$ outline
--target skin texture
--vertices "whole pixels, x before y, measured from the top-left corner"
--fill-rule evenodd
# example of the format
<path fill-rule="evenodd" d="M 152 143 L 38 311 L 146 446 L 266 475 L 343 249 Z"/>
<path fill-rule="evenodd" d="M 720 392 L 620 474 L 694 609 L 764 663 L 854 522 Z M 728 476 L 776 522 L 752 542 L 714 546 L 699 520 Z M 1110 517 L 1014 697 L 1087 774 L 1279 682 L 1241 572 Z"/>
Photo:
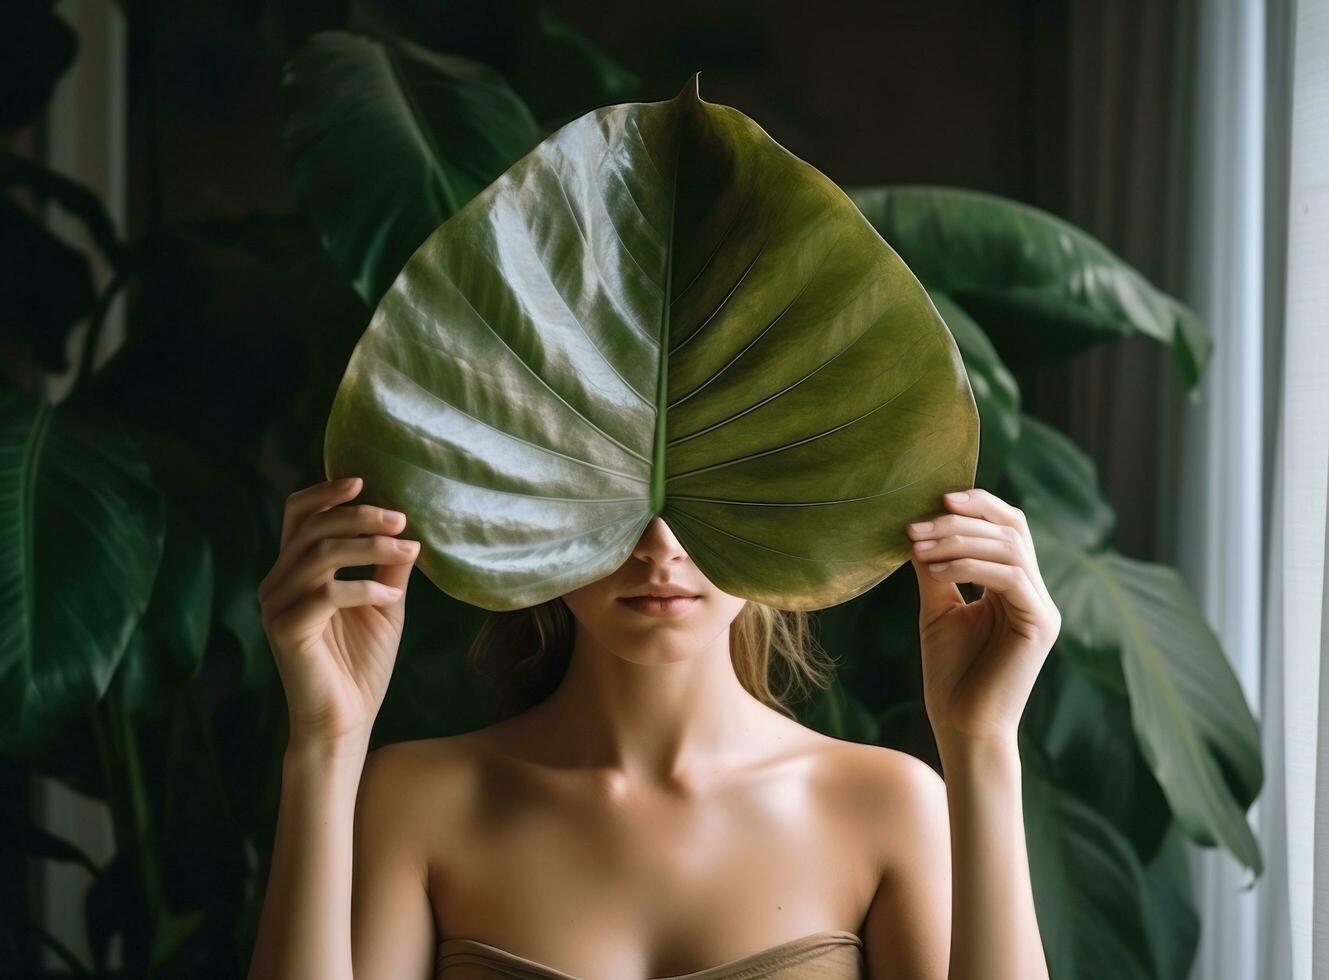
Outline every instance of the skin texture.
<path fill-rule="evenodd" d="M 287 696 L 291 720 L 273 858 L 250 978 L 430 978 L 438 938 L 473 937 L 582 978 L 657 976 L 702 970 L 814 932 L 841 928 L 861 935 L 872 978 L 1046 978 L 1025 857 L 1015 726 L 1061 623 L 1037 569 L 1023 514 L 984 490 L 947 498 L 931 527 L 910 527 L 922 599 L 920 617 L 926 702 L 947 774 L 946 784 L 926 764 L 894 750 L 833 739 L 803 727 L 751 697 L 736 679 L 728 653 L 728 627 L 744 603 L 709 584 L 661 518 L 652 519 L 627 561 L 615 573 L 563 597 L 579 623 L 568 675 L 551 697 L 515 718 L 472 733 L 366 749 L 400 640 L 406 583 L 418 549 L 399 550 L 404 515 L 353 504 L 361 483 L 355 478 L 301 490 L 286 503 L 281 553 L 260 589 L 263 619 Z M 667 581 L 699 594 L 702 602 L 680 619 L 649 618 L 623 606 L 616 597 Z M 373 581 L 333 580 L 336 567 L 377 564 Z M 955 582 L 983 584 L 984 597 L 966 605 Z"/>

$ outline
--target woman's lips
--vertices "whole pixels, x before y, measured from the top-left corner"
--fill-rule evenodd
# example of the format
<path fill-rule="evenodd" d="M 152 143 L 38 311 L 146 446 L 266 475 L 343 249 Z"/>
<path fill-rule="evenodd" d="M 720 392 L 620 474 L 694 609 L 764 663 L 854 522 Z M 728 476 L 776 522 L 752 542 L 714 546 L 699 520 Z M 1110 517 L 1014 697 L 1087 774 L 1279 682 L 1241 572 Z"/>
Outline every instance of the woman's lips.
<path fill-rule="evenodd" d="M 701 601 L 700 596 L 674 596 L 663 598 L 647 596 L 634 596 L 632 597 L 621 597 L 617 600 L 635 611 L 644 615 L 662 618 L 676 618 L 686 615 Z"/>

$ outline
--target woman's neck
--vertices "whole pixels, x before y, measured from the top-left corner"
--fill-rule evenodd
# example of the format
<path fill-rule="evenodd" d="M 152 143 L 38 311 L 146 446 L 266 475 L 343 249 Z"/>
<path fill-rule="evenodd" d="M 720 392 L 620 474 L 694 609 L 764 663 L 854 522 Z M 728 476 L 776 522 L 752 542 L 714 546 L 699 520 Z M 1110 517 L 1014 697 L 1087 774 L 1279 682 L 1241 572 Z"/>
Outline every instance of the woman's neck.
<path fill-rule="evenodd" d="M 541 734 L 541 754 L 557 765 L 607 769 L 625 785 L 694 786 L 755 756 L 777 715 L 747 692 L 734 672 L 726 629 L 711 644 L 673 662 L 641 662 L 599 646 L 583 631 L 578 631 L 566 674 L 557 689 L 528 716 Z"/>

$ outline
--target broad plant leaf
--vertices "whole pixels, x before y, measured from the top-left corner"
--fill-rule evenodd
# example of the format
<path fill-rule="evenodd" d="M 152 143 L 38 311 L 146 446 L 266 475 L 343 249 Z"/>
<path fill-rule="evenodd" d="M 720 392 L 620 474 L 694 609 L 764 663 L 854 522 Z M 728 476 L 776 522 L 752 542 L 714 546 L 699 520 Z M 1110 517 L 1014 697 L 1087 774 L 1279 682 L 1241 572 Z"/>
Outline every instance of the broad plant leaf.
<path fill-rule="evenodd" d="M 1158 851 L 1147 863 L 1145 869 L 1145 916 L 1151 939 L 1150 948 L 1156 964 L 1157 975 L 1164 980 L 1187 980 L 1191 975 L 1191 970 L 1198 944 L 1200 924 L 1193 902 L 1190 868 L 1184 839 L 1173 825 L 1166 834 Z"/>
<path fill-rule="evenodd" d="M 1023 766 L 1023 804 L 1031 879 L 1040 931 L 1051 976 L 1059 980 L 1110 977 L 1114 980 L 1153 980 L 1157 977 L 1149 948 L 1149 935 L 1143 912 L 1145 878 L 1139 861 L 1129 844 L 1105 818 L 1071 794 L 1056 787 L 1036 765 Z"/>
<path fill-rule="evenodd" d="M 135 710 L 153 706 L 198 673 L 212 626 L 214 576 L 211 548 L 200 530 L 177 507 L 168 503 L 166 510 L 166 528 L 162 558 L 148 607 L 130 639 L 122 665 L 121 691 L 126 707 Z"/>
<path fill-rule="evenodd" d="M 978 191 L 946 187 L 904 185 L 845 189 L 878 231 L 895 248 L 929 289 L 945 291 L 981 325 L 1012 369 L 1055 360 L 1097 344 L 1137 335 L 1149 336 L 1170 346 L 1193 398 L 1213 344 L 1204 324 L 1191 310 L 1158 289 L 1094 237 L 1070 223 L 1036 207 Z"/>
<path fill-rule="evenodd" d="M 941 492 L 972 485 L 978 447 L 978 416 L 957 346 L 920 283 L 835 185 L 734 109 L 702 101 L 694 79 L 674 100 L 613 106 L 587 114 L 555 133 L 434 232 L 407 263 L 355 349 L 328 421 L 326 473 L 364 477 L 363 499 L 403 510 L 422 547 L 418 565 L 444 592 L 489 610 L 522 609 L 609 575 L 624 562 L 653 516 L 662 516 L 709 580 L 730 594 L 785 608 L 816 610 L 868 591 L 910 557 L 905 523 L 938 511 Z"/>
<path fill-rule="evenodd" d="M 1019 506 L 1031 517 L 1047 525 L 1060 539 L 1085 550 L 1094 551 L 1107 546 L 1116 526 L 1116 513 L 1100 492 L 1096 465 L 1092 458 L 1063 433 L 1034 416 L 1022 414 L 1020 426 L 1020 438 L 1007 461 L 1006 474 L 1015 490 Z"/>
<path fill-rule="evenodd" d="M 543 124 L 563 124 L 588 109 L 611 103 L 623 102 L 639 95 L 641 79 L 598 48 L 570 24 L 543 4 L 522 4 L 528 32 L 528 56 L 512 75 L 514 87 Z"/>
<path fill-rule="evenodd" d="M 953 336 L 963 359 L 980 418 L 981 442 L 976 481 L 979 486 L 993 486 L 997 482 L 1020 435 L 1020 394 L 1016 380 L 1004 364 L 991 342 L 969 315 L 945 293 L 938 290 L 929 290 L 930 296 Z"/>
<path fill-rule="evenodd" d="M 0 748 L 26 746 L 57 722 L 88 708 L 103 695 L 149 602 L 163 552 L 165 528 L 164 503 L 126 435 L 10 388 L 0 389 L 0 632 Z"/>
<path fill-rule="evenodd" d="M 1060 541 L 1043 525 L 1031 520 L 1038 560 L 1047 586 L 1063 617 L 1057 649 L 1069 659 L 1097 676 L 1119 671 L 1130 701 L 1132 724 L 1142 752 L 1184 833 L 1203 845 L 1221 845 L 1258 875 L 1262 866 L 1260 851 L 1244 815 L 1264 780 L 1258 727 L 1223 650 L 1179 573 L 1174 568 L 1134 560 L 1109 551 L 1089 553 Z"/>
<path fill-rule="evenodd" d="M 1111 822 L 1130 842 L 1142 861 L 1154 855 L 1172 819 L 1165 797 L 1141 755 L 1131 723 L 1129 700 L 1122 694 L 1106 688 L 1081 671 L 1069 668 L 1055 671 L 1050 679 L 1055 685 L 1055 698 L 1050 699 L 1048 716 L 1034 731 L 1059 787 L 1069 791 Z M 1032 727 L 1027 719 L 1022 728 L 1027 731 Z"/>
<path fill-rule="evenodd" d="M 539 0 L 489 0 L 479 5 L 470 0 L 351 0 L 346 27 L 360 34 L 403 36 L 432 49 L 482 62 L 501 72 L 541 125 L 550 130 L 596 107 L 635 99 L 640 94 L 641 80 Z"/>
<path fill-rule="evenodd" d="M 502 76 L 489 67 L 464 58 L 432 51 L 403 38 L 369 38 L 337 30 L 312 35 L 284 65 L 282 81 L 282 134 L 297 200 L 321 231 L 324 244 L 368 304 L 375 305 L 411 255 L 430 233 L 535 144 L 540 135 L 536 121 Z"/>

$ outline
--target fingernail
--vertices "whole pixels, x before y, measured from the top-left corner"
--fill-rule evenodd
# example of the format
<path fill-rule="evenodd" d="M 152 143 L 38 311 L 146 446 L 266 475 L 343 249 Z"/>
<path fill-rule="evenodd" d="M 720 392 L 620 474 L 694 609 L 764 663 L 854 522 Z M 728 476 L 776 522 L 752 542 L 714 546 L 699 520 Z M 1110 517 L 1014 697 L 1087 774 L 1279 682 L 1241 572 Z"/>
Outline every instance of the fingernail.
<path fill-rule="evenodd" d="M 969 499 L 969 493 L 964 491 L 960 491 L 958 492 L 949 492 L 944 495 L 947 499 L 953 502 L 962 502 Z"/>
<path fill-rule="evenodd" d="M 933 521 L 926 521 L 912 524 L 909 526 L 914 530 L 921 533 L 932 530 L 933 526 Z"/>
<path fill-rule="evenodd" d="M 917 542 L 914 545 L 915 549 L 919 551 L 924 551 L 932 548 L 936 546 L 936 541 L 932 540 L 927 540 L 923 541 Z"/>
<path fill-rule="evenodd" d="M 404 540 L 397 543 L 398 550 L 404 553 L 413 553 L 419 546 L 419 542 L 415 541 L 408 541 Z"/>
<path fill-rule="evenodd" d="M 400 597 L 402 590 L 397 587 L 388 587 L 386 591 L 390 597 L 395 598 Z"/>
<path fill-rule="evenodd" d="M 934 571 L 945 569 L 949 564 L 949 562 L 942 562 L 938 563 L 933 563 L 929 565 L 929 568 Z"/>

